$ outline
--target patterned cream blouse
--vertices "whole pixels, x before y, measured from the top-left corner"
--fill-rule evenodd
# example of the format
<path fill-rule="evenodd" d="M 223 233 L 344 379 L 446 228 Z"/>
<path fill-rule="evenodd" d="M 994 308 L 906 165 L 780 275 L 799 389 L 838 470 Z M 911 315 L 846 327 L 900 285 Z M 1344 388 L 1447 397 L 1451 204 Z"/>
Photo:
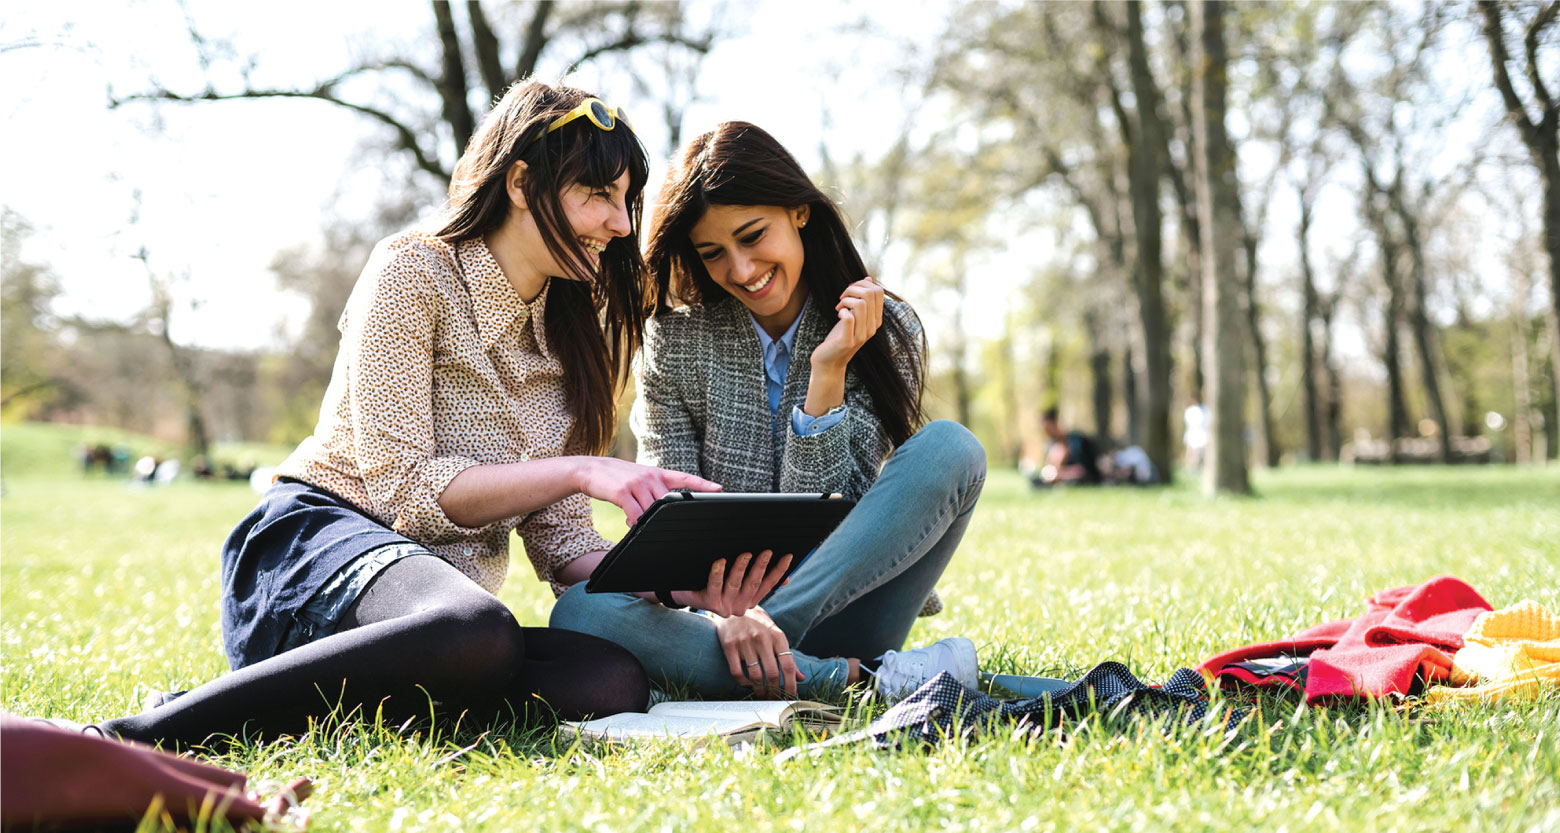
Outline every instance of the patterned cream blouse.
<path fill-rule="evenodd" d="M 565 402 L 560 361 L 548 348 L 544 322 L 547 288 L 528 304 L 522 301 L 481 239 L 450 245 L 423 231 L 407 231 L 379 242 L 355 287 L 340 321 L 341 344 L 315 432 L 281 465 L 279 473 L 337 493 L 384 524 L 445 558 L 490 592 L 496 592 L 507 576 L 509 531 L 518 530 L 538 577 L 551 583 L 556 594 L 566 589 L 554 579 L 559 568 L 588 552 L 612 546 L 593 529 L 589 499 L 580 493 L 530 514 L 475 528 L 457 526 L 441 510 L 437 499 L 458 473 L 473 466 L 516 462 L 561 455 L 573 421 Z"/>

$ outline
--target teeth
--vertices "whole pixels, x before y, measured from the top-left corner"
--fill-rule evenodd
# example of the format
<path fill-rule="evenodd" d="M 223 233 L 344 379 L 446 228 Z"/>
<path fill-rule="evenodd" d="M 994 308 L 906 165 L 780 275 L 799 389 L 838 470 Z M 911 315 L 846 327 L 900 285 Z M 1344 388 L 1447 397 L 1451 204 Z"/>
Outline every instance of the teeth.
<path fill-rule="evenodd" d="M 772 279 L 775 273 L 775 268 L 771 268 L 760 280 L 751 284 L 742 286 L 743 290 L 749 293 L 755 293 L 760 291 L 766 287 Z"/>
<path fill-rule="evenodd" d="M 586 249 L 598 255 L 603 253 L 608 244 L 592 239 L 585 238 L 580 240 Z"/>

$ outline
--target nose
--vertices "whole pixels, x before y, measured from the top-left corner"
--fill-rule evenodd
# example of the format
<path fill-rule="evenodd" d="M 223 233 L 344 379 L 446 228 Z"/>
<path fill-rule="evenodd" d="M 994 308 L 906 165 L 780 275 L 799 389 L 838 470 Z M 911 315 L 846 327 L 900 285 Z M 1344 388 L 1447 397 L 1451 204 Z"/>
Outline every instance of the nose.
<path fill-rule="evenodd" d="M 755 267 L 752 259 L 738 249 L 732 252 L 730 258 L 730 276 L 735 283 L 747 284 L 754 275 Z"/>
<path fill-rule="evenodd" d="M 614 202 L 612 210 L 607 220 L 606 228 L 614 237 L 623 237 L 629 235 L 632 229 L 626 204 L 622 202 Z"/>

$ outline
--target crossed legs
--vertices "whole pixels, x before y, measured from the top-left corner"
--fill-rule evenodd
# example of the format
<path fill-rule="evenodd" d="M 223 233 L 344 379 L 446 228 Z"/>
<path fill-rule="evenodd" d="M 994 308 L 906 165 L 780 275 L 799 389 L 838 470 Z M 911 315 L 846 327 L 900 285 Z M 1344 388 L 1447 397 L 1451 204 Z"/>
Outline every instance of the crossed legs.
<path fill-rule="evenodd" d="M 382 708 L 387 718 L 397 721 L 428 714 L 431 700 L 441 713 L 487 715 L 505 707 L 522 710 L 541 699 L 565 719 L 644 708 L 649 690 L 640 664 L 622 648 L 583 634 L 520 626 L 506 606 L 445 561 L 427 555 L 407 557 L 385 568 L 347 611 L 334 634 L 225 675 L 150 711 L 104 722 L 101 728 L 130 740 L 177 745 L 197 745 L 213 735 L 252 732 L 270 735 L 304 732 L 311 721 L 337 710 L 372 715 Z"/>

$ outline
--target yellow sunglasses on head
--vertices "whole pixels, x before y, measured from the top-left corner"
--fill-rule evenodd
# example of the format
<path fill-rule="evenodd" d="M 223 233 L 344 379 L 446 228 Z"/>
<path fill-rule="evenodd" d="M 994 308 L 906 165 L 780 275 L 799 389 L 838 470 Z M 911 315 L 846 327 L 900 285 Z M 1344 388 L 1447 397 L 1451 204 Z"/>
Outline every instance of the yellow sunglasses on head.
<path fill-rule="evenodd" d="M 572 110 L 553 121 L 547 129 L 547 134 L 556 131 L 580 117 L 585 117 L 602 131 L 612 131 L 619 119 L 632 130 L 633 126 L 623 108 L 612 108 L 600 99 L 592 97 L 585 100 Z"/>

